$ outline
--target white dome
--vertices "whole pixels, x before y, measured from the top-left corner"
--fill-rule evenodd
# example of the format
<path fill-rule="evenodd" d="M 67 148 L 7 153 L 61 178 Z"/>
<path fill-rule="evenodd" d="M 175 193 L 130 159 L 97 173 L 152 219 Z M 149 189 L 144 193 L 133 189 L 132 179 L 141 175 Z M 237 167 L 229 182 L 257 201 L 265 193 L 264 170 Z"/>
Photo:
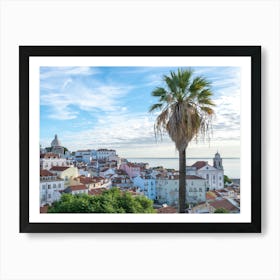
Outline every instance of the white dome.
<path fill-rule="evenodd" d="M 52 148 L 53 147 L 57 146 L 61 146 L 61 143 L 58 139 L 57 135 L 55 135 L 55 137 L 53 141 L 51 143 Z"/>

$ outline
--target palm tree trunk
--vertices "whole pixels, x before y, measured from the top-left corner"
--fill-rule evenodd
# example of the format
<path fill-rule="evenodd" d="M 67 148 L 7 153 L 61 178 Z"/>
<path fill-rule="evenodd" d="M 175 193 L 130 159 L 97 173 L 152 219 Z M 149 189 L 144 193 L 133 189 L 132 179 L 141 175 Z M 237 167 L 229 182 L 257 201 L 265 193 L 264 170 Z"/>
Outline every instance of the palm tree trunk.
<path fill-rule="evenodd" d="M 179 213 L 185 213 L 186 203 L 186 150 L 184 149 L 179 151 Z"/>

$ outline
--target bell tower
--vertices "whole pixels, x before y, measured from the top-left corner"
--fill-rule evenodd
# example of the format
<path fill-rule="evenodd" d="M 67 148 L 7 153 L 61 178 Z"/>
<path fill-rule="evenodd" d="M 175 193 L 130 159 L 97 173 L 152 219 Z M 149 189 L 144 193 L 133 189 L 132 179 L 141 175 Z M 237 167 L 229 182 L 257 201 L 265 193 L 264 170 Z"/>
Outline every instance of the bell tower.
<path fill-rule="evenodd" d="M 216 152 L 214 159 L 213 157 L 213 166 L 217 169 L 223 170 L 222 159 L 220 156 L 220 155 L 217 150 L 217 154 Z"/>

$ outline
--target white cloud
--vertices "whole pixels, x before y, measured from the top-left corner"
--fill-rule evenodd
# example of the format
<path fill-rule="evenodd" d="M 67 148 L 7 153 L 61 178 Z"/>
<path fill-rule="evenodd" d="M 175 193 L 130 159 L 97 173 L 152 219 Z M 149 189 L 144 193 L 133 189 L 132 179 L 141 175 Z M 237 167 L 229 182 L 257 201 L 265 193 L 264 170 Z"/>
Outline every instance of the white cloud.
<path fill-rule="evenodd" d="M 95 68 L 87 67 L 42 67 L 40 76 L 41 80 L 43 80 L 51 78 L 65 77 L 81 75 L 85 75 L 85 76 L 97 74 L 98 72 L 99 71 Z"/>
<path fill-rule="evenodd" d="M 89 84 L 80 79 L 75 78 L 75 74 L 88 75 L 92 75 L 94 71 L 86 67 L 67 68 L 65 71 L 54 69 L 50 70 L 50 73 L 42 73 L 41 85 L 42 89 L 41 96 L 41 105 L 47 106 L 49 113 L 48 117 L 53 119 L 62 120 L 68 120 L 81 118 L 81 111 L 85 111 L 93 115 L 95 121 L 87 120 L 87 129 L 80 130 L 79 132 L 67 131 L 63 131 L 60 137 L 63 144 L 71 150 L 76 150 L 82 148 L 100 148 L 104 147 L 117 149 L 121 151 L 130 151 L 131 154 L 147 154 L 147 151 L 160 153 L 166 156 L 174 156 L 175 150 L 174 144 L 165 136 L 163 140 L 156 143 L 154 135 L 154 121 L 156 114 L 151 116 L 148 112 L 138 113 L 132 112 L 128 105 L 121 102 L 120 99 L 128 94 L 133 87 L 130 85 L 123 85 L 111 82 L 104 84 L 95 79 Z M 233 146 L 238 146 L 240 135 L 240 104 L 239 77 L 233 74 L 220 80 L 214 78 L 213 86 L 217 87 L 217 92 L 214 93 L 214 97 L 216 116 L 213 122 L 213 132 L 212 141 L 216 146 L 223 145 L 225 140 L 234 142 Z M 157 74 L 152 74 L 147 76 L 147 82 L 154 83 L 158 81 Z M 197 147 L 204 147 L 200 140 L 197 144 L 194 142 Z M 43 140 L 42 144 L 48 141 Z"/>
<path fill-rule="evenodd" d="M 51 79 L 49 82 L 50 86 L 46 87 L 50 90 L 41 90 L 40 101 L 42 106 L 47 106 L 50 113 L 47 117 L 54 119 L 63 120 L 70 119 L 74 119 L 79 115 L 78 110 L 89 111 L 87 112 L 98 111 L 108 112 L 121 110 L 123 107 L 119 100 L 119 98 L 124 96 L 130 89 L 129 85 L 126 87 L 115 84 L 111 84 L 104 85 L 99 83 L 97 80 L 89 86 L 85 85 L 81 80 L 77 79 L 76 80 L 64 77 L 60 79 L 56 84 L 52 86 L 53 82 Z M 72 108 L 78 108 L 76 110 Z"/>

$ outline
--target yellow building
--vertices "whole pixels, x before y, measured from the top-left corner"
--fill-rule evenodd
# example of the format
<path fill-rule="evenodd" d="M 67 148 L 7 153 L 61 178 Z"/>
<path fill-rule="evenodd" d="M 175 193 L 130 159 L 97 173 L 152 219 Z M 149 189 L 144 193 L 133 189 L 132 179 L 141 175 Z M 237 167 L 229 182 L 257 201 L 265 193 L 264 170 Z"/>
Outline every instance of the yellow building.
<path fill-rule="evenodd" d="M 51 172 L 61 179 L 65 180 L 64 181 L 64 185 L 67 186 L 69 186 L 72 179 L 79 177 L 78 168 L 74 167 L 60 166 L 54 166 L 50 169 L 50 173 Z"/>

